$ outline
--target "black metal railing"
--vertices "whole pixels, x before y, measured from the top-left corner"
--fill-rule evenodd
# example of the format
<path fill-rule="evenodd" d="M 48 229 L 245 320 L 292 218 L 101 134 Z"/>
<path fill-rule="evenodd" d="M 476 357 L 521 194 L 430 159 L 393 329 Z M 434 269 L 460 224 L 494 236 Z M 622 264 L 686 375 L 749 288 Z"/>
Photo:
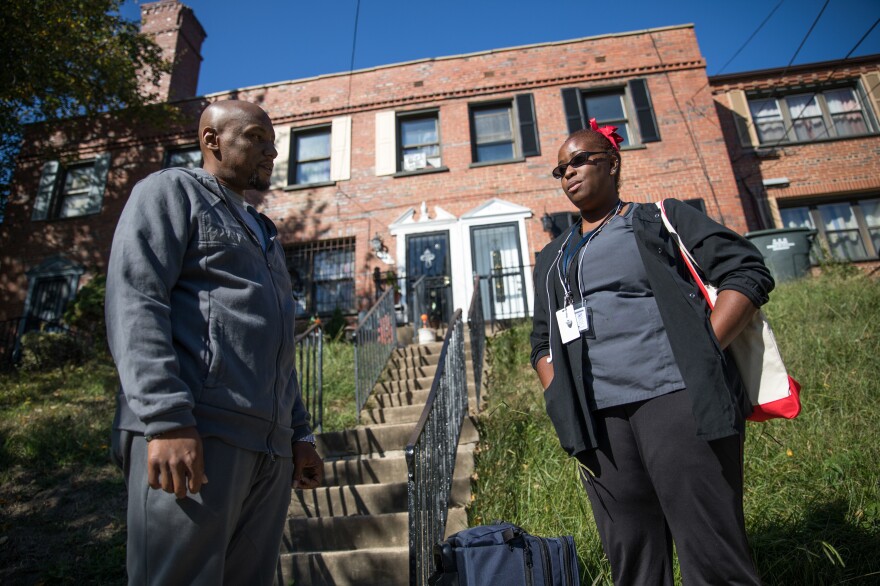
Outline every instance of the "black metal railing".
<path fill-rule="evenodd" d="M 425 407 L 405 449 L 408 472 L 409 560 L 410 585 L 424 586 L 432 569 L 432 546 L 443 538 L 446 526 L 449 502 L 459 438 L 467 408 L 467 380 L 465 368 L 464 335 L 461 309 L 455 312 L 446 334 L 439 358 L 438 366 Z"/>
<path fill-rule="evenodd" d="M 426 285 L 426 277 L 423 275 L 417 279 L 411 288 L 410 311 L 411 322 L 413 327 L 413 332 L 414 340 L 418 340 L 418 331 L 422 326 L 421 316 L 427 313 Z"/>
<path fill-rule="evenodd" d="M 468 313 L 468 322 L 475 393 L 475 401 L 477 412 L 481 409 L 481 388 L 483 365 L 483 360 L 485 349 L 485 324 L 480 283 L 480 278 L 477 274 L 474 279 L 474 289 Z"/>
<path fill-rule="evenodd" d="M 323 414 L 323 329 L 319 323 L 315 323 L 295 338 L 295 361 L 299 385 L 303 402 L 311 417 L 311 427 L 314 432 L 319 434 L 322 430 Z"/>
<path fill-rule="evenodd" d="M 18 334 L 21 324 L 22 317 L 17 317 L 0 322 L 0 368 L 9 368 L 14 364 L 18 343 Z"/>
<path fill-rule="evenodd" d="M 397 336 L 393 290 L 389 289 L 383 293 L 358 324 L 354 334 L 355 346 L 355 365 L 356 403 L 358 422 L 360 422 L 360 413 L 397 343 Z"/>
<path fill-rule="evenodd" d="M 47 320 L 33 316 L 25 316 L 0 321 L 0 368 L 10 368 L 18 362 L 21 352 L 21 337 L 25 334 L 32 331 L 57 332 L 63 332 L 73 336 L 81 343 L 85 343 L 88 339 L 84 340 L 82 334 L 64 325 L 59 320 Z"/>
<path fill-rule="evenodd" d="M 525 277 L 525 271 L 532 269 L 529 265 L 493 270 L 490 274 L 480 275 L 480 288 L 483 306 L 484 319 L 489 320 L 494 332 L 500 324 L 519 319 L 527 318 L 530 314 Z"/>

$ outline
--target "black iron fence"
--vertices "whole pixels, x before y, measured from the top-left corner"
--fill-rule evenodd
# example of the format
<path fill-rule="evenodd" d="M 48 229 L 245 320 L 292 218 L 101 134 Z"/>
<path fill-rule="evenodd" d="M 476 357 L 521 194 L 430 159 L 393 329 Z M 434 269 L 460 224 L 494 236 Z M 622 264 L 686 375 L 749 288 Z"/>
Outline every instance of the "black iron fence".
<path fill-rule="evenodd" d="M 467 413 L 467 381 L 465 367 L 463 315 L 459 308 L 455 313 L 446 334 L 439 359 L 438 368 L 434 378 L 426 405 L 405 449 L 408 472 L 409 558 L 410 585 L 424 586 L 432 569 L 432 546 L 443 538 L 447 520 L 449 495 L 451 491 L 457 448 L 464 418 Z"/>
<path fill-rule="evenodd" d="M 315 323 L 295 338 L 295 361 L 298 379 L 303 401 L 311 417 L 311 426 L 314 432 L 319 434 L 322 430 L 323 411 L 323 331 L 320 323 Z"/>
<path fill-rule="evenodd" d="M 18 333 L 22 317 L 0 321 L 0 368 L 9 368 L 14 364 L 18 343 Z"/>
<path fill-rule="evenodd" d="M 356 406 L 359 422 L 360 413 L 397 343 L 397 336 L 393 290 L 389 289 L 385 291 L 358 324 L 354 334 L 355 346 L 355 362 Z"/>
<path fill-rule="evenodd" d="M 476 409 L 480 411 L 481 399 L 481 386 L 484 354 L 485 350 L 485 322 L 483 312 L 483 306 L 481 294 L 480 277 L 476 276 L 474 280 L 474 290 L 468 313 L 468 323 L 475 390 Z"/>
<path fill-rule="evenodd" d="M 82 335 L 62 324 L 57 320 L 47 320 L 33 316 L 27 316 L 8 319 L 0 322 L 0 368 L 11 368 L 19 361 L 21 350 L 21 336 L 31 331 L 64 332 L 78 339 L 81 344 L 88 341 L 87 336 L 84 340 Z"/>
<path fill-rule="evenodd" d="M 490 274 L 478 275 L 480 279 L 480 292 L 484 317 L 495 330 L 500 323 L 529 317 L 530 311 L 525 277 L 526 271 L 532 270 L 529 265 L 493 270 Z M 535 288 L 540 291 L 544 289 L 540 287 Z"/>

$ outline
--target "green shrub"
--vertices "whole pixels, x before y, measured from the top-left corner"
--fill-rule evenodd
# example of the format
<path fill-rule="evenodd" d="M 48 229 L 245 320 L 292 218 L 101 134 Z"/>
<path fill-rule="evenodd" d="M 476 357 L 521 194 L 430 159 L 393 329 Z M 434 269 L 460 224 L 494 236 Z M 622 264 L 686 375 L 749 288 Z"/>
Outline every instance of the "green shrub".
<path fill-rule="evenodd" d="M 338 341 L 344 338 L 345 329 L 348 323 L 342 310 L 336 306 L 330 318 L 324 325 L 324 330 L 327 337 L 333 341 Z"/>
<path fill-rule="evenodd" d="M 22 354 L 19 368 L 25 372 L 43 372 L 60 367 L 74 361 L 82 360 L 83 354 L 82 346 L 76 338 L 67 332 L 55 332 L 33 331 L 22 336 L 21 341 Z"/>

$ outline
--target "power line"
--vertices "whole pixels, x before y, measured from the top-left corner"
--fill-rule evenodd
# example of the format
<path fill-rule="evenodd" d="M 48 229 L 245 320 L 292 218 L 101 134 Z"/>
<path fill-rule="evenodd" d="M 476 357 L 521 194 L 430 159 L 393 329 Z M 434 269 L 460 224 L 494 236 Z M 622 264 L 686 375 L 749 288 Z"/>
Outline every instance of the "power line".
<path fill-rule="evenodd" d="M 720 75 L 735 58 L 745 49 L 764 26 L 781 6 L 784 2 L 784 0 L 780 0 L 776 5 L 743 44 L 723 66 L 713 75 Z M 700 91 L 702 91 L 702 87 Z"/>
<path fill-rule="evenodd" d="M 789 68 L 791 67 L 800 51 L 810 36 L 815 27 L 821 18 L 830 1 L 831 0 L 826 0 L 825 3 L 814 20 L 788 64 L 781 75 L 784 78 Z"/>
<path fill-rule="evenodd" d="M 836 72 L 851 56 L 877 26 L 880 22 L 880 18 L 878 18 L 861 37 L 843 59 L 833 67 L 826 78 L 818 83 L 820 87 L 830 81 Z M 791 119 L 790 123 L 785 127 L 783 132 L 780 137 L 774 143 L 761 145 L 763 148 L 774 148 L 787 141 L 787 138 L 795 123 L 799 121 L 806 114 L 806 108 L 802 108 L 797 117 Z M 771 163 L 765 167 L 760 171 L 755 171 L 742 179 L 748 179 L 759 173 L 766 171 L 774 167 L 777 163 Z M 864 89 L 869 96 L 878 85 L 876 83 L 874 87 Z M 747 154 L 744 152 L 731 162 L 734 164 Z M 819 90 L 812 91 L 811 97 L 807 104 L 814 99 Z M 775 95 L 778 95 L 782 88 L 777 88 Z"/>
<path fill-rule="evenodd" d="M 354 22 L 353 37 L 350 61 L 348 91 L 346 109 L 350 108 L 351 102 L 351 94 L 356 48 L 356 44 L 359 20 L 359 16 L 360 0 L 357 0 L 355 18 Z"/>
<path fill-rule="evenodd" d="M 750 43 L 771 18 L 784 2 L 784 0 L 780 0 L 776 5 L 733 55 L 714 75 L 720 75 L 730 64 Z M 701 92 L 711 84 L 708 81 L 702 86 L 689 98 L 684 102 L 693 104 L 693 99 Z"/>

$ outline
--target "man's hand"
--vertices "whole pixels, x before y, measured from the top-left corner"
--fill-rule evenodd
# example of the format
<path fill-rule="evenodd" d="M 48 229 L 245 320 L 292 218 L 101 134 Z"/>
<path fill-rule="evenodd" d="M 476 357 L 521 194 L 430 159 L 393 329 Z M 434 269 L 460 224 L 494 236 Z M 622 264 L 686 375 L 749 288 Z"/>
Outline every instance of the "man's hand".
<path fill-rule="evenodd" d="M 295 441 L 292 445 L 294 469 L 292 483 L 292 487 L 296 489 L 314 489 L 320 486 L 323 481 L 323 462 L 314 447 L 310 442 L 300 441 Z"/>
<path fill-rule="evenodd" d="M 208 479 L 204 471 L 204 462 L 201 439 L 195 427 L 189 427 L 166 432 L 148 442 L 147 457 L 148 481 L 150 487 L 154 489 L 160 488 L 166 492 L 175 494 L 178 499 L 186 498 L 188 487 L 190 493 L 197 494 L 200 490 L 202 485 L 207 483 Z"/>

